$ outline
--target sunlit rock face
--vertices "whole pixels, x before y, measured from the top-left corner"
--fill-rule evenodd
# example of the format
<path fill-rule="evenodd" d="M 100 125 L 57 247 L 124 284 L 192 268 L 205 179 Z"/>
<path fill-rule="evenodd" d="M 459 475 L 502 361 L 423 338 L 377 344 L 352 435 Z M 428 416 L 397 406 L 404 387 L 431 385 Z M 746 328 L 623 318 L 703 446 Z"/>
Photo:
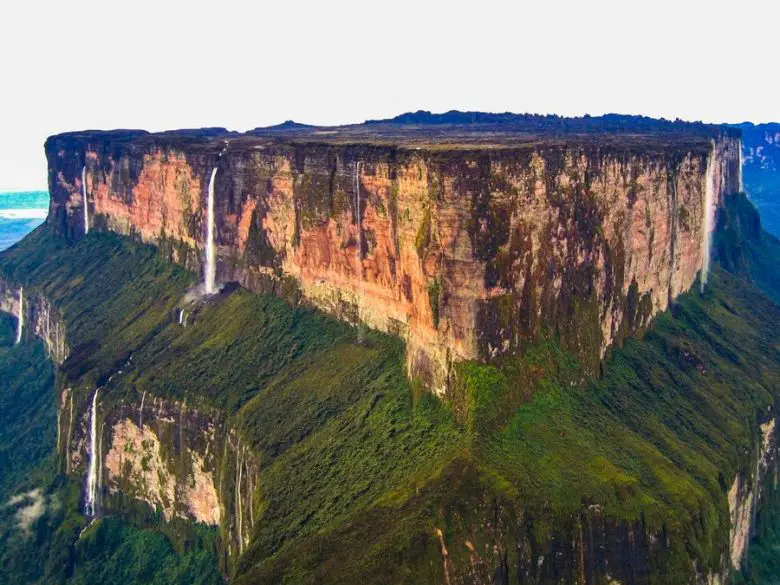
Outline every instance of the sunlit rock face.
<path fill-rule="evenodd" d="M 760 507 L 766 481 L 776 481 L 777 468 L 776 459 L 777 447 L 775 429 L 775 419 L 772 418 L 760 426 L 761 431 L 760 440 L 753 458 L 754 462 L 747 473 L 741 473 L 736 476 L 728 493 L 728 499 L 730 519 L 730 537 L 729 546 L 731 567 L 736 570 L 741 570 L 748 552 L 748 544 L 755 533 L 756 515 Z"/>
<path fill-rule="evenodd" d="M 194 407 L 181 402 L 142 393 L 115 400 L 107 397 L 98 403 L 95 449 L 97 456 L 97 499 L 102 513 L 125 513 L 129 505 L 142 505 L 156 512 L 167 521 L 177 518 L 218 527 L 226 550 L 232 559 L 243 551 L 249 541 L 255 522 L 253 494 L 258 486 L 260 469 L 258 458 L 226 423 L 224 414 L 204 406 Z M 59 403 L 57 448 L 67 465 L 66 472 L 80 476 L 86 474 L 89 457 L 89 396 L 74 398 L 72 389 L 62 389 Z"/>
<path fill-rule="evenodd" d="M 43 342 L 48 356 L 54 363 L 61 365 L 69 354 L 69 349 L 66 336 L 66 329 L 64 321 L 59 313 L 46 297 L 28 289 L 25 295 L 22 306 L 25 316 L 25 328 L 22 332 L 23 336 L 32 335 L 39 337 Z M 20 309 L 19 295 L 20 287 L 19 283 L 9 283 L 0 277 L 0 311 L 5 312 L 18 317 Z"/>
<path fill-rule="evenodd" d="M 638 329 L 694 283 L 703 259 L 705 180 L 708 158 L 712 156 L 716 205 L 738 188 L 738 136 L 713 131 L 711 136 L 587 139 L 503 140 L 496 144 L 423 142 L 361 138 L 348 144 L 319 136 L 309 141 L 228 134 L 219 138 L 110 133 L 59 135 L 46 142 L 52 203 L 48 221 L 73 240 L 84 235 L 83 191 L 86 195 L 92 229 L 116 231 L 159 246 L 172 260 L 202 273 L 205 257 L 207 184 L 213 169 L 218 168 L 215 189 L 217 281 L 237 281 L 251 290 L 288 291 L 291 276 L 305 300 L 343 319 L 393 333 L 406 339 L 408 372 L 442 394 L 450 385 L 454 362 L 470 359 L 488 360 L 518 353 L 545 328 L 557 332 L 565 346 L 593 370 L 608 347 Z M 83 165 L 86 189 L 80 184 Z"/>

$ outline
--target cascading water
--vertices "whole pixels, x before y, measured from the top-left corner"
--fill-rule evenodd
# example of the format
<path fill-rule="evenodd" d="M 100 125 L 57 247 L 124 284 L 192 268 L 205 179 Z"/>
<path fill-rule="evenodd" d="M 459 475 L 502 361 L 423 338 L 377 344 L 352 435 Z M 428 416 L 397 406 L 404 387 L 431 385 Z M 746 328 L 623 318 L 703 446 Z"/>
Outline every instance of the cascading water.
<path fill-rule="evenodd" d="M 744 193 L 743 172 L 743 157 L 742 142 L 740 139 L 738 147 L 738 162 L 738 189 L 740 193 Z"/>
<path fill-rule="evenodd" d="M 702 244 L 701 292 L 703 294 L 707 282 L 709 269 L 711 250 L 712 232 L 714 217 L 714 168 L 713 161 L 715 154 L 715 146 L 713 142 L 711 152 L 708 158 L 705 179 L 705 191 Z"/>
<path fill-rule="evenodd" d="M 354 180 L 354 185 L 356 208 L 356 214 L 357 218 L 356 222 L 358 230 L 358 253 L 357 260 L 360 293 L 362 291 L 362 227 L 360 207 L 360 162 L 356 161 L 355 165 Z M 358 343 L 363 344 L 365 334 L 363 325 L 359 321 L 358 325 L 357 338 Z M 359 304 L 358 306 L 358 314 L 359 312 Z"/>
<path fill-rule="evenodd" d="M 354 182 L 354 186 L 357 218 L 356 222 L 358 229 L 358 265 L 362 266 L 362 231 L 361 226 L 360 203 L 360 180 L 359 176 L 360 168 L 360 163 L 359 161 L 355 163 Z"/>
<path fill-rule="evenodd" d="M 83 204 L 84 222 L 85 236 L 89 231 L 89 215 L 87 198 L 86 181 L 86 166 L 83 166 L 82 169 L 81 178 L 82 192 Z"/>
<path fill-rule="evenodd" d="M 22 339 L 24 324 L 24 299 L 23 288 L 21 286 L 19 296 L 19 310 L 16 335 L 15 344 L 19 344 Z"/>
<path fill-rule="evenodd" d="M 214 192 L 215 178 L 218 170 L 216 166 L 211 173 L 208 189 L 208 212 L 207 235 L 206 249 L 207 253 L 204 280 L 204 289 L 205 293 L 210 295 L 216 293 L 216 254 L 214 244 Z"/>
<path fill-rule="evenodd" d="M 142 395 L 142 398 L 139 410 L 139 428 L 143 430 L 143 412 L 145 399 L 146 391 L 144 391 Z"/>
<path fill-rule="evenodd" d="M 97 480 L 99 459 L 100 455 L 97 448 L 97 411 L 96 411 L 99 388 L 94 392 L 90 415 L 90 439 L 89 464 L 87 482 L 87 491 L 85 501 L 85 515 L 95 517 L 97 509 L 97 498 L 98 484 Z"/>

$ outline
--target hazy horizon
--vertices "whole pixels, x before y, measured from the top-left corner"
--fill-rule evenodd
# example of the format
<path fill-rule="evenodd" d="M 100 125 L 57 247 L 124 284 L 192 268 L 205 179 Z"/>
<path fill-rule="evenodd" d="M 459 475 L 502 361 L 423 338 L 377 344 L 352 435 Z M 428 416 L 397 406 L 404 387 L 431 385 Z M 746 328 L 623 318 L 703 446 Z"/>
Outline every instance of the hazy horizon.
<path fill-rule="evenodd" d="M 350 2 L 260 6 L 227 1 L 216 8 L 201 2 L 146 2 L 111 5 L 88 0 L 66 4 L 45 2 L 16 3 L 6 9 L 8 27 L 0 37 L 0 52 L 11 57 L 0 63 L 0 74 L 7 84 L 0 121 L 4 132 L 0 147 L 0 191 L 45 189 L 47 175 L 42 143 L 51 135 L 70 130 L 136 128 L 152 131 L 216 126 L 241 131 L 291 120 L 320 126 L 355 123 L 423 109 L 438 113 L 453 110 L 578 115 L 616 113 L 713 123 L 780 122 L 779 80 L 768 70 L 767 59 L 774 55 L 774 8 L 770 2 L 755 2 L 734 8 L 696 1 L 684 3 L 664 1 L 633 9 L 618 1 L 566 4 L 481 2 L 477 10 L 460 10 L 448 3 L 399 1 L 389 8 Z"/>

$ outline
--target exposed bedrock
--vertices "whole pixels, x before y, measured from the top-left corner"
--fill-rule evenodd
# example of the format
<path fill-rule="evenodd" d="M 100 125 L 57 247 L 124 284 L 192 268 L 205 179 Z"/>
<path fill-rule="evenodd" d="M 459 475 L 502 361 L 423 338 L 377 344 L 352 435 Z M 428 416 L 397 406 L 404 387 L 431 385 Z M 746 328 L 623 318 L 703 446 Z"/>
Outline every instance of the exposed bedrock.
<path fill-rule="evenodd" d="M 220 412 L 211 408 L 137 393 L 120 396 L 107 392 L 97 407 L 98 496 L 100 513 L 128 513 L 138 502 L 157 512 L 167 522 L 180 519 L 218 527 L 220 538 L 220 553 L 225 573 L 232 574 L 242 553 L 247 550 L 262 512 L 263 471 L 258 455 L 243 442 Z M 448 583 L 634 583 L 651 583 L 659 567 L 666 567 L 674 549 L 686 546 L 664 530 L 651 529 L 642 521 L 620 521 L 608 515 L 600 504 L 585 505 L 565 522 L 551 510 L 525 511 L 495 495 L 494 491 L 481 484 L 473 469 L 465 466 L 463 471 L 448 472 L 440 479 L 449 487 L 443 505 L 447 532 L 435 529 L 425 547 L 432 546 L 439 561 L 430 571 Z M 731 570 L 742 568 L 767 483 L 777 481 L 775 418 L 769 418 L 760 426 L 761 434 L 728 492 L 730 528 L 724 537 L 719 566 L 706 570 L 694 563 L 689 582 L 712 585 L 727 583 Z M 85 477 L 89 458 L 88 437 L 90 394 L 65 388 L 60 393 L 58 448 L 68 474 Z M 348 528 L 360 532 L 363 524 Z M 370 515 L 366 522 L 370 531 Z"/>
<path fill-rule="evenodd" d="M 126 514 L 141 503 L 144 510 L 156 512 L 166 523 L 178 519 L 218 527 L 224 572 L 229 573 L 231 565 L 248 544 L 254 525 L 256 503 L 252 496 L 257 492 L 259 477 L 259 460 L 228 424 L 220 412 L 202 405 L 194 408 L 185 402 L 167 400 L 144 393 L 135 393 L 120 397 L 105 390 L 97 404 L 97 509 L 99 514 L 115 512 Z M 59 423 L 57 444 L 65 473 L 85 477 L 91 450 L 88 430 L 91 393 L 65 388 L 60 393 Z"/>
<path fill-rule="evenodd" d="M 33 290 L 27 289 L 24 293 L 24 300 L 21 304 L 25 317 L 23 321 L 24 325 L 22 333 L 23 336 L 34 335 L 42 339 L 47 354 L 52 361 L 58 365 L 62 365 L 69 353 L 69 348 L 67 343 L 65 322 L 57 310 L 46 297 Z M 8 283 L 0 277 L 0 311 L 13 315 L 18 319 L 20 314 L 20 297 L 21 285 Z"/>
<path fill-rule="evenodd" d="M 470 359 L 490 360 L 519 352 L 544 328 L 550 328 L 593 372 L 608 347 L 644 325 L 676 296 L 692 286 L 702 265 L 708 157 L 712 157 L 714 204 L 738 189 L 738 138 L 734 135 L 695 136 L 688 140 L 594 143 L 550 140 L 513 146 L 395 146 L 368 144 L 297 143 L 258 138 L 196 139 L 177 136 L 90 133 L 54 136 L 47 143 L 51 207 L 48 221 L 73 240 L 83 236 L 86 216 L 94 229 L 115 231 L 158 245 L 172 260 L 200 273 L 205 259 L 207 187 L 212 170 L 216 167 L 215 202 L 217 280 L 236 281 L 252 290 L 283 289 L 292 277 L 306 300 L 337 317 L 400 335 L 408 342 L 408 371 L 439 393 L 447 391 L 452 362 Z M 83 214 L 85 192 L 89 213 Z"/>
<path fill-rule="evenodd" d="M 137 503 L 156 511 L 168 523 L 179 519 L 217 526 L 224 573 L 233 575 L 242 553 L 250 546 L 257 527 L 262 525 L 262 496 L 263 472 L 259 455 L 247 447 L 224 413 L 202 403 L 178 401 L 119 387 L 111 388 L 108 381 L 97 402 L 98 508 L 102 513 L 128 514 Z M 540 510 L 524 511 L 477 485 L 460 493 L 453 488 L 452 513 L 446 517 L 450 525 L 435 525 L 442 533 L 432 532 L 436 575 L 440 582 L 463 583 L 505 582 L 538 583 L 577 582 L 590 583 L 650 583 L 669 557 L 669 548 L 686 546 L 676 535 L 650 529 L 640 521 L 620 521 L 606 514 L 602 506 L 585 504 L 565 522 Z M 765 489 L 777 477 L 775 423 L 771 410 L 759 417 L 760 429 L 736 476 L 723 478 L 722 508 L 728 507 L 730 524 L 721 541 L 718 568 L 693 566 L 694 578 L 686 582 L 726 584 L 728 572 L 743 563 Z M 60 389 L 57 444 L 63 471 L 76 478 L 85 478 L 89 462 L 89 433 L 91 400 L 95 389 L 82 385 Z M 14 313 L 13 299 L 19 287 L 4 285 L 0 310 Z M 25 304 L 52 306 L 31 287 L 25 289 Z M 472 499 L 459 499 L 461 493 L 472 494 Z M 370 530 L 371 516 L 365 515 Z"/>

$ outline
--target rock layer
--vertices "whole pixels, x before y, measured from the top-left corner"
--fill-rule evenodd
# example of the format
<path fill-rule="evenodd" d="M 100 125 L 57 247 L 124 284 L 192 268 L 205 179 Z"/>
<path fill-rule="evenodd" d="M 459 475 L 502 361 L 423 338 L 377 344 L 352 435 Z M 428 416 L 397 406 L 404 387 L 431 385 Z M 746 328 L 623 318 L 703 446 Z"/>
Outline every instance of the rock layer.
<path fill-rule="evenodd" d="M 69 349 L 66 337 L 66 327 L 63 319 L 47 298 L 28 289 L 25 293 L 25 299 L 23 304 L 25 315 L 25 328 L 23 335 L 31 334 L 41 338 L 48 356 L 54 363 L 61 365 L 69 355 Z M 11 285 L 0 278 L 0 311 L 19 317 L 19 285 Z"/>
<path fill-rule="evenodd" d="M 365 138 L 358 144 L 227 135 L 223 138 L 186 138 L 180 135 L 93 133 L 54 136 L 47 143 L 51 200 L 49 222 L 73 240 L 85 233 L 83 205 L 88 205 L 93 229 L 116 231 L 157 245 L 174 261 L 201 272 L 205 254 L 207 181 L 215 166 L 217 273 L 219 281 L 236 281 L 252 290 L 280 289 L 291 276 L 307 301 L 341 318 L 402 336 L 408 343 L 408 372 L 440 393 L 448 389 L 453 362 L 472 359 L 491 360 L 519 352 L 543 329 L 555 330 L 565 345 L 593 370 L 608 347 L 644 325 L 676 296 L 691 287 L 701 266 L 707 158 L 712 156 L 716 205 L 738 188 L 738 137 L 714 132 L 709 136 L 604 141 L 566 140 L 519 141 L 495 145 L 471 144 L 372 143 Z M 81 178 L 85 166 L 87 202 L 83 200 Z"/>
<path fill-rule="evenodd" d="M 728 493 L 728 498 L 730 518 L 730 558 L 731 566 L 736 570 L 741 570 L 743 563 L 748 551 L 748 544 L 755 531 L 755 518 L 758 511 L 763 493 L 763 485 L 769 475 L 776 472 L 775 458 L 777 447 L 775 433 L 775 420 L 774 418 L 761 425 L 761 435 L 755 458 L 755 468 L 746 473 L 737 475 Z"/>
<path fill-rule="evenodd" d="M 166 400 L 146 393 L 117 401 L 109 397 L 98 402 L 98 500 L 102 511 L 123 513 L 129 502 L 143 503 L 167 521 L 177 518 L 219 527 L 227 562 L 233 562 L 246 547 L 254 527 L 255 515 L 253 494 L 258 486 L 260 465 L 256 455 L 241 442 L 237 434 L 227 426 L 224 415 L 203 405 L 194 408 L 182 402 Z M 84 476 L 88 459 L 88 392 L 73 405 L 73 391 L 65 388 L 60 395 L 58 450 L 67 462 L 66 472 Z"/>

